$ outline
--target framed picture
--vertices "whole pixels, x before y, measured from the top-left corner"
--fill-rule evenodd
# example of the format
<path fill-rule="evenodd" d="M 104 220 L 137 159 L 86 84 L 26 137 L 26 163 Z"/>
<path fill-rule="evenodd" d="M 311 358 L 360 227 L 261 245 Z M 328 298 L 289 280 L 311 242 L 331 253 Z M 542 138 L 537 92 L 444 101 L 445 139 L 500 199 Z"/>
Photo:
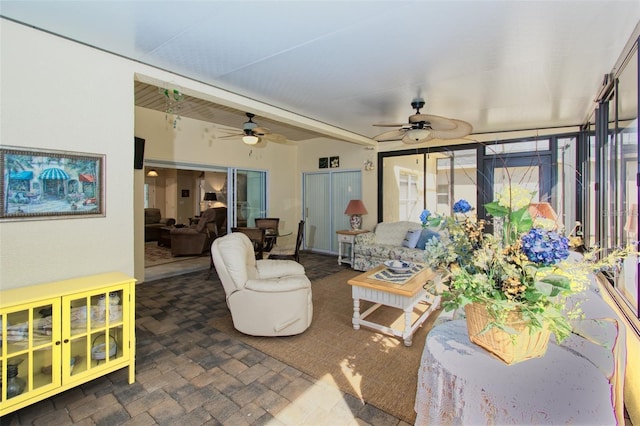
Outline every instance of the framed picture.
<path fill-rule="evenodd" d="M 328 168 L 328 165 L 329 161 L 328 157 L 322 157 L 324 158 L 319 158 L 319 168 Z"/>
<path fill-rule="evenodd" d="M 339 168 L 340 164 L 339 157 L 337 156 L 333 156 L 335 157 L 330 157 L 330 168 Z"/>
<path fill-rule="evenodd" d="M 0 146 L 0 220 L 40 220 L 53 218 L 90 217 L 105 216 L 105 206 L 104 175 L 105 155 L 83 153 Z"/>
<path fill-rule="evenodd" d="M 190 190 L 188 189 L 182 189 L 181 192 L 181 196 L 184 198 L 188 198 L 190 195 Z"/>

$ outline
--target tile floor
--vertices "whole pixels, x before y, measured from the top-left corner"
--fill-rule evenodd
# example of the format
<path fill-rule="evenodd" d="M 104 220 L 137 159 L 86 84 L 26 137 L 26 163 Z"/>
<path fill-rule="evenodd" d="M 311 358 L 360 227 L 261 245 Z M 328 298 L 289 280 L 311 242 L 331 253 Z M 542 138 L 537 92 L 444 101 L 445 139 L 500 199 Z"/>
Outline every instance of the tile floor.
<path fill-rule="evenodd" d="M 326 383 L 316 381 L 311 377 L 207 325 L 207 320 L 226 313 L 225 297 L 215 271 L 208 280 L 209 258 L 192 263 L 178 262 L 151 272 L 137 288 L 136 336 L 137 340 L 136 381 L 132 386 L 127 383 L 127 370 L 120 370 L 0 418 L 0 425 L 234 425 L 406 425 L 406 423 Z M 310 279 L 317 279 L 348 268 L 337 264 L 336 257 L 304 253 L 300 256 Z M 172 270 L 178 265 L 183 266 L 182 271 Z"/>

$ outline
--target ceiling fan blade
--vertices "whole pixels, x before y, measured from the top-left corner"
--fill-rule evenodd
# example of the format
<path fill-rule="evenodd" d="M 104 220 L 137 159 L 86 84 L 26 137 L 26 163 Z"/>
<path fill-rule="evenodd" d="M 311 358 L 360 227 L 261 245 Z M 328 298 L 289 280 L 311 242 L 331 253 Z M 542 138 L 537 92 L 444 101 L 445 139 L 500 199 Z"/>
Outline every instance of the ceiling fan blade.
<path fill-rule="evenodd" d="M 270 129 L 263 127 L 258 126 L 252 129 L 253 134 L 254 134 L 258 136 L 263 136 L 271 133 Z"/>
<path fill-rule="evenodd" d="M 270 142 L 289 145 L 294 145 L 294 143 L 288 140 L 284 135 L 273 133 L 269 133 L 262 135 L 260 138 Z"/>
<path fill-rule="evenodd" d="M 454 120 L 439 116 L 428 114 L 415 114 L 409 117 L 409 123 L 418 123 L 423 122 L 428 123 L 429 127 L 434 130 L 452 130 L 456 128 L 456 124 L 452 122 L 455 121 Z"/>
<path fill-rule="evenodd" d="M 373 124 L 373 126 L 378 127 L 400 127 L 407 126 L 407 123 L 379 123 L 377 124 Z"/>
<path fill-rule="evenodd" d="M 433 138 L 442 139 L 455 139 L 462 138 L 469 135 L 472 131 L 472 125 L 462 120 L 451 119 L 449 120 L 457 126 L 453 129 L 449 130 L 439 130 L 433 129 L 431 133 Z"/>
<path fill-rule="evenodd" d="M 232 134 L 218 137 L 218 139 L 240 139 L 243 135 L 244 137 L 244 133 L 235 133 L 237 134 Z"/>
<path fill-rule="evenodd" d="M 379 142 L 394 141 L 398 141 L 402 139 L 406 132 L 405 130 L 401 129 L 400 130 L 396 130 L 385 132 L 373 137 L 373 139 Z"/>

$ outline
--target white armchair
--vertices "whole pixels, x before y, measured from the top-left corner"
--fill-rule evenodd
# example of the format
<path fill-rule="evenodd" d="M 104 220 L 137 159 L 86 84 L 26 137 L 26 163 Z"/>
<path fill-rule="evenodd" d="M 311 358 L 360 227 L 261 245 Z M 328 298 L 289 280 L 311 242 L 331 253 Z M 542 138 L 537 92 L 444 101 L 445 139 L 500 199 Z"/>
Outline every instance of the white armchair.
<path fill-rule="evenodd" d="M 211 248 L 213 262 L 226 294 L 227 304 L 230 310 L 234 326 L 237 330 L 248 335 L 263 336 L 283 336 L 299 334 L 305 331 L 311 323 L 313 313 L 311 284 L 305 273 L 304 267 L 295 261 L 263 259 L 256 260 L 252 243 L 244 233 L 232 233 L 213 241 Z"/>

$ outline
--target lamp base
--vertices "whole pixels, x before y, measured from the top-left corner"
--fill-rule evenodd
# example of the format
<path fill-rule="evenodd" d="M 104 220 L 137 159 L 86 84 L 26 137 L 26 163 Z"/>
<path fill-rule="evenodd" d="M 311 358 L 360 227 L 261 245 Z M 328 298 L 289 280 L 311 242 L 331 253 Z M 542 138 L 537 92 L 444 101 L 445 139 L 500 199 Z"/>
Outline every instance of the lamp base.
<path fill-rule="evenodd" d="M 361 215 L 351 215 L 350 219 L 350 223 L 352 230 L 359 230 L 361 229 L 362 221 Z"/>

